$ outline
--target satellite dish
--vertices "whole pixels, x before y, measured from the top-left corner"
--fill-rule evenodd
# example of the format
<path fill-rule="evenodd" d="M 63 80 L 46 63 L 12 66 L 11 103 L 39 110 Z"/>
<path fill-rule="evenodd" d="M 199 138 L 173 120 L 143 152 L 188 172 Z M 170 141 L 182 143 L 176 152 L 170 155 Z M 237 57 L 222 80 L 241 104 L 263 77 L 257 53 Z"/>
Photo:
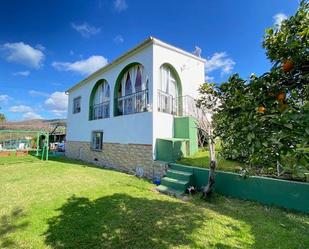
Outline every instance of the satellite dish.
<path fill-rule="evenodd" d="M 193 53 L 193 54 L 198 57 L 201 57 L 202 49 L 200 47 L 196 46 L 195 45 L 195 49 Z"/>

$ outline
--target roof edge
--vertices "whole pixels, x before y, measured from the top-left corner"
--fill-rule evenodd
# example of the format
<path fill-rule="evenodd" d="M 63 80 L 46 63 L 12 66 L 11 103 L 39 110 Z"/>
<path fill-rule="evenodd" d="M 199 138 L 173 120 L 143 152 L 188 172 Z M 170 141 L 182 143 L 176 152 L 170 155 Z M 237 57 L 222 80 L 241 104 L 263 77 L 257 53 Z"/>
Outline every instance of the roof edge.
<path fill-rule="evenodd" d="M 116 65 L 120 63 L 128 57 L 136 53 L 152 44 L 153 44 L 169 49 L 173 51 L 178 52 L 197 60 L 204 63 L 206 62 L 206 60 L 193 54 L 169 44 L 151 36 L 136 46 L 126 52 L 118 57 L 117 58 L 101 68 L 97 70 L 82 80 L 65 91 L 65 93 L 68 93 L 77 88 L 83 85 L 95 77 L 111 68 Z"/>
<path fill-rule="evenodd" d="M 66 93 L 68 93 L 77 88 L 81 86 L 89 80 L 97 76 L 97 75 L 106 71 L 112 67 L 118 64 L 129 56 L 148 46 L 153 43 L 153 38 L 151 37 L 149 37 L 141 43 L 134 47 L 106 65 L 94 72 L 76 84 L 67 90 L 66 89 Z"/>

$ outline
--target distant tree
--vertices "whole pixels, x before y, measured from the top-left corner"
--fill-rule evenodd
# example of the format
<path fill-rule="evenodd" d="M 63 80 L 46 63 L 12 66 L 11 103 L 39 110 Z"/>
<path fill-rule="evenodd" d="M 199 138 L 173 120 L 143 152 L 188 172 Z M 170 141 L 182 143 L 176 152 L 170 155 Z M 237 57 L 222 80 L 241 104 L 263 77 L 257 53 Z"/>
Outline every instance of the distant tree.
<path fill-rule="evenodd" d="M 4 114 L 2 113 L 0 113 L 0 123 L 7 121 L 6 120 L 6 118 Z M 0 109 L 1 111 L 1 106 Z"/>

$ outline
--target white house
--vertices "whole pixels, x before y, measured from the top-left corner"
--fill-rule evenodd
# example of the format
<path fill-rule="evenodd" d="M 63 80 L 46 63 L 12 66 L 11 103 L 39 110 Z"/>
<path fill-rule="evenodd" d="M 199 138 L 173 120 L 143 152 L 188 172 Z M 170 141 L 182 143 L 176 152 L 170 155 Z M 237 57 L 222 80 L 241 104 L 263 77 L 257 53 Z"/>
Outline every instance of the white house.
<path fill-rule="evenodd" d="M 145 176 L 150 177 L 163 170 L 156 160 L 162 160 L 171 153 L 178 153 L 175 157 L 185 154 L 190 154 L 197 150 L 196 127 L 192 127 L 190 120 L 182 117 L 190 116 L 190 111 L 195 107 L 194 100 L 197 96 L 199 87 L 204 81 L 204 68 L 205 60 L 191 53 L 187 52 L 154 38 L 150 37 L 143 42 L 104 67 L 95 72 L 66 91 L 69 96 L 67 128 L 66 156 L 134 173 L 137 167 L 142 168 Z"/>

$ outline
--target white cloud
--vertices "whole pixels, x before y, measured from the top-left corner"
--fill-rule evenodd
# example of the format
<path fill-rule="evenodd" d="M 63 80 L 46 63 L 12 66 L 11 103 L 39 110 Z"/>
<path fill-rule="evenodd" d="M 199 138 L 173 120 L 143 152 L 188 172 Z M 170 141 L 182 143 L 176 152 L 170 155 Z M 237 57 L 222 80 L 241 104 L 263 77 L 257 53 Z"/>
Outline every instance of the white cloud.
<path fill-rule="evenodd" d="M 9 110 L 10 112 L 17 113 L 22 113 L 23 115 L 22 114 L 23 119 L 42 119 L 42 116 L 38 115 L 40 114 L 35 113 L 33 109 L 29 106 L 23 105 L 18 105 L 16 106 L 12 106 Z"/>
<path fill-rule="evenodd" d="M 9 111 L 15 113 L 21 113 L 32 112 L 33 110 L 30 106 L 22 105 L 18 105 L 10 107 Z"/>
<path fill-rule="evenodd" d="M 287 15 L 286 15 L 283 13 L 277 13 L 277 14 L 273 16 L 274 21 L 274 25 L 278 27 L 280 27 L 282 22 L 283 21 L 288 18 Z"/>
<path fill-rule="evenodd" d="M 101 29 L 102 28 L 99 28 L 92 26 L 85 22 L 85 23 L 79 25 L 74 23 L 71 24 L 72 28 L 78 32 L 84 37 L 88 38 L 92 35 L 96 35 L 96 34 L 100 33 Z"/>
<path fill-rule="evenodd" d="M 212 82 L 214 79 L 214 77 L 206 75 L 205 76 L 205 81 L 208 82 Z"/>
<path fill-rule="evenodd" d="M 37 44 L 35 47 L 40 50 L 43 51 L 46 49 L 42 44 Z"/>
<path fill-rule="evenodd" d="M 88 59 L 76 61 L 71 63 L 72 62 L 54 62 L 53 61 L 52 66 L 58 70 L 63 71 L 70 71 L 79 73 L 83 75 L 88 75 L 94 72 L 100 68 L 106 65 L 108 62 L 106 58 L 102 56 L 95 55 L 88 58 Z"/>
<path fill-rule="evenodd" d="M 64 93 L 66 92 L 53 92 L 44 102 L 46 106 L 54 115 L 59 116 L 63 116 L 66 114 L 68 106 L 68 96 Z"/>
<path fill-rule="evenodd" d="M 42 116 L 34 112 L 30 111 L 31 112 L 27 112 L 23 114 L 23 118 L 26 119 L 43 119 Z"/>
<path fill-rule="evenodd" d="M 119 44 L 124 42 L 124 38 L 120 35 L 116 35 L 118 36 L 115 36 L 114 41 L 116 44 Z"/>
<path fill-rule="evenodd" d="M 26 70 L 28 71 L 22 71 L 14 73 L 15 76 L 22 76 L 26 77 L 30 75 L 30 71 Z"/>
<path fill-rule="evenodd" d="M 18 63 L 26 66 L 38 69 L 42 66 L 42 63 L 44 58 L 44 54 L 41 50 L 34 48 L 29 45 L 22 42 L 17 42 L 19 43 L 6 43 L 0 47 L 5 51 L 7 52 L 7 58 L 6 56 L 7 61 L 12 62 Z"/>
<path fill-rule="evenodd" d="M 47 93 L 34 90 L 31 90 L 28 92 L 30 96 L 35 97 L 40 96 L 44 97 L 48 97 L 50 95 L 48 94 Z"/>
<path fill-rule="evenodd" d="M 207 59 L 206 60 L 205 65 L 205 69 L 206 73 L 209 73 L 216 70 L 220 70 L 222 75 L 225 74 L 229 73 L 233 70 L 235 63 L 232 59 L 227 56 L 226 52 L 216 52 L 218 53 L 214 53 L 213 56 Z"/>
<path fill-rule="evenodd" d="M 10 99 L 12 98 L 5 94 L 2 95 L 0 95 L 0 103 L 7 104 Z"/>
<path fill-rule="evenodd" d="M 125 10 L 129 7 L 128 6 L 125 0 L 115 0 L 113 4 L 114 5 L 114 9 L 118 12 L 120 12 Z"/>

